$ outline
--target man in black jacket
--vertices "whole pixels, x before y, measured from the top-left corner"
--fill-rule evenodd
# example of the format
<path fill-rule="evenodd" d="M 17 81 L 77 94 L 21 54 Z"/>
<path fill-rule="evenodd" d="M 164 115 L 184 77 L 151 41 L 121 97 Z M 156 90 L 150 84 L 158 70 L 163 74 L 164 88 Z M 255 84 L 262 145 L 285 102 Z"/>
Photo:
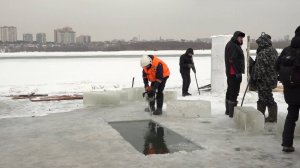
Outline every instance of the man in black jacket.
<path fill-rule="evenodd" d="M 245 36 L 244 32 L 236 31 L 233 36 L 232 38 L 227 44 L 225 48 L 225 64 L 227 80 L 227 87 L 226 98 L 225 102 L 226 108 L 225 114 L 232 118 L 233 116 L 234 111 L 234 107 L 237 106 L 237 98 L 239 94 L 240 89 L 240 85 L 242 81 L 242 75 L 244 72 L 245 68 L 244 55 L 241 46 L 243 43 L 243 39 Z"/>
<path fill-rule="evenodd" d="M 300 101 L 300 25 L 295 32 L 295 36 L 292 40 L 290 46 L 285 48 L 281 53 L 281 54 L 277 61 L 276 67 L 278 71 L 279 75 L 279 80 L 283 83 L 284 89 L 284 96 L 285 100 L 288 105 L 288 112 L 285 123 L 282 138 L 282 144 L 284 152 L 294 152 L 293 141 L 294 137 L 294 133 L 296 124 L 295 124 L 299 117 Z"/>
<path fill-rule="evenodd" d="M 179 64 L 180 66 L 180 72 L 183 80 L 182 91 L 182 96 L 189 96 L 191 95 L 188 91 L 191 81 L 190 73 L 190 69 L 192 69 L 195 74 L 196 72 L 196 71 L 193 60 L 193 57 L 192 57 L 194 53 L 192 48 L 188 48 L 185 54 L 181 55 Z"/>

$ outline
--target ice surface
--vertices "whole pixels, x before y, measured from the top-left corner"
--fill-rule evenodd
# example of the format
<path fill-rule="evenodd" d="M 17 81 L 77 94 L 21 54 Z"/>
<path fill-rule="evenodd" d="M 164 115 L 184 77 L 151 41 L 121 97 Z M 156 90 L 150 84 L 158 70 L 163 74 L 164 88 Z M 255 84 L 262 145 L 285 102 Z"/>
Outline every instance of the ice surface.
<path fill-rule="evenodd" d="M 164 101 L 167 101 L 165 102 L 170 101 L 177 100 L 177 92 L 175 91 L 164 91 Z"/>
<path fill-rule="evenodd" d="M 210 117 L 211 115 L 211 103 L 210 101 L 198 100 L 188 100 L 190 101 L 184 100 L 177 100 L 175 101 L 171 101 L 167 102 L 167 106 L 166 111 L 167 116 L 186 117 L 186 118 L 205 117 Z"/>
<path fill-rule="evenodd" d="M 265 120 L 264 115 L 259 111 L 252 107 L 235 107 L 234 112 L 234 121 L 237 127 L 245 131 L 256 132 L 260 132 L 264 130 L 264 126 Z"/>
<path fill-rule="evenodd" d="M 215 92 L 222 93 L 226 91 L 227 84 L 226 80 L 227 82 L 225 71 L 225 64 L 224 60 L 225 52 L 225 47 L 228 42 L 233 37 L 230 35 L 221 35 L 217 36 L 213 36 L 212 39 L 211 63 L 211 80 L 212 92 Z M 245 67 L 247 70 L 247 55 L 246 50 L 247 46 L 247 42 L 246 37 L 243 42 L 242 48 L 244 52 L 245 58 Z M 243 74 L 243 81 L 241 85 L 241 89 L 240 90 L 241 92 L 245 90 L 247 83 L 247 73 Z M 245 72 L 247 72 L 246 69 Z"/>
<path fill-rule="evenodd" d="M 55 167 L 125 167 L 175 167 L 213 167 L 217 168 L 232 167 L 257 167 L 276 168 L 291 167 L 300 168 L 298 148 L 300 144 L 299 138 L 295 138 L 294 144 L 296 148 L 296 152 L 290 155 L 283 153 L 280 146 L 281 136 L 276 137 L 267 135 L 253 135 L 241 134 L 235 130 L 233 121 L 224 115 L 224 93 L 201 92 L 200 97 L 196 88 L 196 84 L 193 79 L 189 90 L 194 96 L 179 98 L 192 101 L 201 98 L 212 102 L 212 118 L 204 118 L 188 119 L 180 117 L 153 117 L 165 127 L 173 130 L 197 144 L 203 146 L 204 150 L 189 152 L 180 152 L 172 154 L 146 157 L 137 152 L 134 148 L 121 137 L 119 133 L 109 126 L 107 122 L 116 121 L 150 119 L 149 113 L 143 112 L 144 103 L 137 102 L 115 107 L 95 108 L 83 108 L 81 100 L 71 101 L 33 103 L 28 100 L 12 100 L 7 97 L 0 97 L 0 101 L 10 107 L 0 109 L 0 115 L 10 119 L 1 120 L 2 127 L 0 128 L 1 142 L 6 145 L 0 145 L 0 149 L 1 160 L 1 167 L 41 167 L 48 165 Z M 136 77 L 135 86 L 142 86 L 141 68 L 139 66 L 139 58 L 103 58 L 95 59 L 86 58 L 82 59 L 39 59 L 15 59 L 0 61 L 0 73 L 1 79 L 0 91 L 2 95 L 29 93 L 37 88 L 40 93 L 56 94 L 57 92 L 80 93 L 91 91 L 93 85 L 98 90 L 109 89 L 116 85 L 121 86 L 117 89 L 131 86 L 132 76 Z M 182 79 L 179 72 L 178 57 L 164 57 L 172 73 L 166 84 L 166 89 L 176 90 L 180 94 Z M 202 86 L 210 83 L 210 57 L 194 57 L 199 85 Z M 275 92 L 274 97 L 278 105 L 279 113 L 285 112 L 287 107 L 282 93 Z M 249 91 L 245 98 L 245 105 L 256 107 L 257 93 Z M 59 113 L 42 117 L 30 117 L 33 111 L 40 114 Z M 53 141 L 59 134 L 61 142 L 59 147 Z M 41 131 L 45 136 L 31 137 Z M 119 67 L 110 72 L 106 70 L 112 66 Z M 54 158 L 49 160 L 49 150 Z M 13 118 L 13 117 L 29 116 L 21 119 Z M 78 145 L 77 140 L 82 140 L 82 145 Z M 73 111 L 67 114 L 61 112 Z M 273 129 L 277 124 L 271 124 Z M 75 140 L 71 145 L 69 140 Z M 239 96 L 239 102 L 243 96 Z M 44 144 L 42 148 L 38 144 Z M 10 125 L 4 127 L 5 123 Z"/>
<path fill-rule="evenodd" d="M 119 91 L 103 91 L 99 92 L 85 92 L 83 96 L 83 101 L 84 105 L 89 106 L 100 106 L 115 105 L 119 105 L 121 100 L 121 92 Z"/>
<path fill-rule="evenodd" d="M 277 117 L 277 133 L 280 137 L 282 135 L 284 127 L 286 116 L 288 114 L 284 113 L 286 114 L 282 113 L 279 113 Z M 294 134 L 296 136 L 300 136 L 300 124 L 299 119 L 296 123 L 296 126 Z"/>

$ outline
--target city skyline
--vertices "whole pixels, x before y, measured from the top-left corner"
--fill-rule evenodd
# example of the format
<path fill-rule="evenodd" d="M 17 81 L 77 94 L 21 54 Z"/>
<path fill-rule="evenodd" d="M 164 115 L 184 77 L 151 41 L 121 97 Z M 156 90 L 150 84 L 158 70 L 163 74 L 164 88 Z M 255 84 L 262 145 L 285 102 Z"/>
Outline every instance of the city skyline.
<path fill-rule="evenodd" d="M 167 39 L 182 39 L 193 40 L 197 38 L 203 38 L 221 34 L 231 34 L 236 30 L 241 30 L 253 38 L 257 38 L 263 31 L 269 33 L 274 39 L 283 38 L 286 34 L 293 38 L 295 29 L 300 23 L 294 17 L 300 15 L 300 0 L 294 0 L 283 1 L 279 0 L 250 0 L 219 0 L 154 0 L 150 1 L 146 0 L 132 0 L 128 1 L 116 0 L 46 0 L 28 0 L 24 1 L 12 0 L 1 0 L 0 13 L 0 26 L 11 25 L 18 27 L 18 37 L 22 37 L 22 33 L 46 32 L 49 41 L 54 41 L 53 30 L 59 27 L 63 27 L 67 26 L 71 27 L 76 31 L 78 36 L 88 34 L 93 37 L 93 41 L 102 41 L 116 39 L 122 39 L 129 40 L 133 37 L 140 37 L 140 39 L 152 40 L 156 40 L 160 37 Z"/>

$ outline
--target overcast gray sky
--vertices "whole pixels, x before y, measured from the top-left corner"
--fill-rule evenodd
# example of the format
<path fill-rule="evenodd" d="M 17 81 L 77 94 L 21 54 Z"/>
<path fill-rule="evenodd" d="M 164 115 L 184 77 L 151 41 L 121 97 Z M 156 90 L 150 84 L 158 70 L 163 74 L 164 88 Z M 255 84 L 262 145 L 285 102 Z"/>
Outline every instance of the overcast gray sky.
<path fill-rule="evenodd" d="M 236 30 L 241 30 L 248 34 L 253 38 L 259 36 L 262 31 L 269 33 L 275 38 L 281 38 L 285 35 L 293 36 L 296 27 L 300 25 L 300 0 L 0 0 L 0 26 L 16 26 L 18 30 L 18 39 L 22 39 L 22 33 L 32 33 L 43 32 L 47 33 L 47 39 L 53 41 L 53 30 L 65 26 L 71 26 L 78 36 L 84 34 L 91 35 L 93 41 L 100 41 L 116 39 L 122 39 L 129 40 L 134 36 L 149 40 L 162 38 L 185 39 L 189 39 L 193 40 L 197 38 L 209 37 L 216 34 L 231 34 Z"/>

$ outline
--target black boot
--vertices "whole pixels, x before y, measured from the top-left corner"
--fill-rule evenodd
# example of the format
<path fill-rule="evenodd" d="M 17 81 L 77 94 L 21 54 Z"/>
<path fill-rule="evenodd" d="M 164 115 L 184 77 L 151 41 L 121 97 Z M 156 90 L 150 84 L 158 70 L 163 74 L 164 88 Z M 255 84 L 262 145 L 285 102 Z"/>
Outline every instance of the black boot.
<path fill-rule="evenodd" d="M 225 111 L 225 115 L 229 115 L 228 104 L 228 100 L 226 98 L 225 103 L 226 110 Z"/>
<path fill-rule="evenodd" d="M 265 117 L 266 106 L 267 105 L 261 102 L 262 101 L 257 101 L 257 110 L 261 112 L 262 112 L 262 113 Z"/>
<path fill-rule="evenodd" d="M 266 119 L 265 121 L 268 122 L 277 122 L 277 118 L 278 108 L 276 103 L 270 106 L 268 106 L 268 109 L 269 115 Z"/>
<path fill-rule="evenodd" d="M 229 117 L 232 118 L 233 118 L 234 112 L 234 107 L 237 106 L 238 102 L 236 101 L 237 102 L 233 102 L 229 100 L 228 101 L 228 107 Z"/>
<path fill-rule="evenodd" d="M 296 149 L 292 146 L 290 147 L 286 146 L 283 146 L 282 152 L 283 151 L 287 153 L 294 152 L 295 150 Z"/>
<path fill-rule="evenodd" d="M 153 113 L 153 115 L 161 115 L 162 113 L 162 109 L 161 108 L 157 108 Z"/>
<path fill-rule="evenodd" d="M 183 93 L 182 94 L 183 97 L 188 96 L 189 96 L 193 95 L 187 92 L 185 92 Z"/>

